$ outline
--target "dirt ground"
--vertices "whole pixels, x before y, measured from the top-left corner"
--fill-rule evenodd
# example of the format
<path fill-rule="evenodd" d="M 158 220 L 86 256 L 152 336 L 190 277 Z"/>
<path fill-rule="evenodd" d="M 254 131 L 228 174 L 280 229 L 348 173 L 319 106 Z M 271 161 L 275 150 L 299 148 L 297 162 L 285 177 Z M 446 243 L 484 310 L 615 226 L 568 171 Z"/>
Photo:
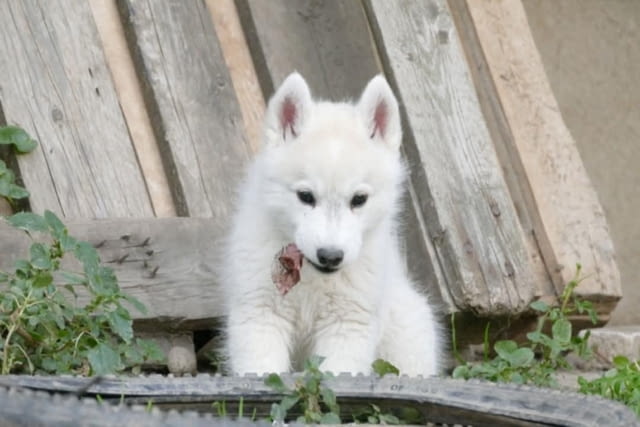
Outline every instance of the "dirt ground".
<path fill-rule="evenodd" d="M 533 35 L 543 60 L 548 77 L 561 109 L 564 119 L 574 138 L 605 211 L 616 250 L 617 260 L 621 273 L 624 296 L 613 315 L 610 324 L 640 324 L 640 261 L 640 220 L 640 84 L 640 0 L 523 0 Z"/>

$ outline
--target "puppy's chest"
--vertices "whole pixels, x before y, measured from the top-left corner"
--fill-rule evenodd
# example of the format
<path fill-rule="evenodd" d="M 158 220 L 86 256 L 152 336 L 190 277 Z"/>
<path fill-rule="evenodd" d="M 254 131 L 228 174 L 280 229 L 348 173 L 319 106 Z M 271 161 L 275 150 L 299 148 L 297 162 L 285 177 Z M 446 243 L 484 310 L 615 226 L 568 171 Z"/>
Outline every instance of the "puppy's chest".
<path fill-rule="evenodd" d="M 318 319 L 326 316 L 336 308 L 332 307 L 328 303 L 335 297 L 329 289 L 321 283 L 305 283 L 303 282 L 294 288 L 290 293 L 283 297 L 283 305 L 287 307 L 287 312 L 291 315 L 290 320 L 293 324 L 295 330 L 299 333 L 310 333 Z"/>
<path fill-rule="evenodd" d="M 282 297 L 281 304 L 296 332 L 301 335 L 312 334 L 318 328 L 326 327 L 328 323 L 332 323 L 347 318 L 352 318 L 354 311 L 374 313 L 380 304 L 380 289 L 374 285 L 375 280 L 368 276 L 366 281 L 355 280 L 351 277 L 346 275 L 337 275 L 325 278 L 321 276 L 313 280 L 303 280 L 286 295 Z"/>

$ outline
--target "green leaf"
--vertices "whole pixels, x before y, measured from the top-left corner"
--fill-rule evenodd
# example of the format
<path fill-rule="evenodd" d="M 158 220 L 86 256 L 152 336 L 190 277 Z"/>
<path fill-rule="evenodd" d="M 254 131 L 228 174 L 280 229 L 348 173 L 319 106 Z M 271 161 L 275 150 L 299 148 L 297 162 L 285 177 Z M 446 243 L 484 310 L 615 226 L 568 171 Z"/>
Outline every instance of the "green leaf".
<path fill-rule="evenodd" d="M 511 340 L 502 340 L 495 343 L 494 348 L 497 354 L 503 359 L 508 360 L 509 355 L 516 350 L 517 350 L 518 346 L 516 342 Z"/>
<path fill-rule="evenodd" d="M 320 393 L 322 397 L 322 400 L 332 412 L 339 413 L 339 406 L 338 406 L 335 394 L 331 388 L 325 387 L 320 388 Z"/>
<path fill-rule="evenodd" d="M 140 347 L 144 354 L 146 361 L 152 361 L 161 362 L 165 360 L 165 355 L 161 348 L 158 345 L 158 344 L 150 340 L 138 338 L 136 340 L 136 345 Z"/>
<path fill-rule="evenodd" d="M 65 232 L 62 233 L 58 238 L 60 242 L 61 249 L 65 252 L 73 252 L 76 250 L 78 243 L 76 239 L 71 236 L 69 236 L 65 228 Z"/>
<path fill-rule="evenodd" d="M 572 326 L 569 320 L 565 318 L 560 318 L 554 322 L 552 326 L 552 334 L 553 338 L 563 344 L 567 344 L 570 342 L 572 333 Z"/>
<path fill-rule="evenodd" d="M 342 421 L 338 415 L 332 412 L 327 413 L 323 414 L 320 420 L 320 424 L 324 424 L 341 425 Z"/>
<path fill-rule="evenodd" d="M 136 298 L 130 295 L 126 294 L 122 294 L 122 298 L 129 303 L 141 314 L 146 315 L 147 313 L 147 309 L 145 305 L 140 301 Z"/>
<path fill-rule="evenodd" d="M 316 355 L 312 355 L 311 357 L 304 361 L 304 370 L 307 371 L 317 371 L 322 363 L 325 359 L 323 356 Z"/>
<path fill-rule="evenodd" d="M 87 356 L 93 375 L 105 375 L 117 372 L 122 369 L 122 364 L 120 356 L 114 349 L 104 343 L 98 343 L 95 347 L 89 350 Z"/>
<path fill-rule="evenodd" d="M 271 408 L 270 415 L 273 421 L 277 421 L 280 422 L 284 421 L 285 418 L 287 414 L 285 410 L 278 404 L 277 403 L 273 403 Z"/>
<path fill-rule="evenodd" d="M 461 365 L 456 367 L 453 371 L 451 376 L 455 379 L 469 379 L 470 377 L 469 375 L 470 371 L 469 367 L 466 363 L 465 365 Z"/>
<path fill-rule="evenodd" d="M 546 343 L 547 339 L 546 335 L 538 331 L 534 331 L 526 334 L 527 338 L 533 343 L 542 344 Z"/>
<path fill-rule="evenodd" d="M 109 324 L 113 332 L 120 336 L 127 344 L 131 341 L 133 337 L 132 321 L 129 314 L 124 308 L 119 308 L 114 311 L 106 313 L 106 317 Z"/>
<path fill-rule="evenodd" d="M 37 144 L 24 130 L 16 126 L 5 126 L 0 128 L 0 144 L 7 145 L 14 145 L 15 149 L 20 153 L 27 153 L 33 150 Z"/>
<path fill-rule="evenodd" d="M 78 260 L 82 263 L 85 273 L 89 274 L 94 272 L 97 267 L 99 263 L 99 257 L 94 247 L 87 242 L 78 242 L 74 250 L 74 254 Z"/>
<path fill-rule="evenodd" d="M 31 265 L 35 268 L 41 270 L 48 270 L 52 268 L 52 265 L 50 256 L 49 251 L 43 244 L 39 243 L 33 243 L 30 248 Z"/>
<path fill-rule="evenodd" d="M 510 353 L 506 359 L 513 367 L 520 367 L 529 365 L 534 359 L 535 355 L 533 351 L 530 348 L 524 347 L 516 350 Z"/>
<path fill-rule="evenodd" d="M 13 183 L 13 180 L 5 175 L 0 175 L 0 196 L 7 198 L 9 197 Z"/>
<path fill-rule="evenodd" d="M 285 412 L 285 414 L 299 402 L 300 398 L 298 395 L 290 395 L 286 396 L 281 400 L 280 405 L 281 409 Z"/>
<path fill-rule="evenodd" d="M 8 185 L 8 191 L 6 195 L 9 199 L 22 199 L 28 197 L 30 194 L 27 190 L 20 186 L 12 183 Z"/>
<path fill-rule="evenodd" d="M 63 280 L 69 284 L 74 285 L 85 285 L 87 280 L 85 276 L 77 274 L 64 271 L 60 273 Z"/>
<path fill-rule="evenodd" d="M 392 414 L 388 413 L 381 413 L 379 416 L 379 420 L 381 424 L 393 425 L 397 425 L 401 424 L 401 420 L 399 418 Z"/>
<path fill-rule="evenodd" d="M 381 359 L 376 359 L 372 364 L 373 371 L 380 376 L 383 376 L 388 374 L 395 375 L 399 375 L 399 369 L 389 362 L 385 360 Z"/>
<path fill-rule="evenodd" d="M 6 218 L 9 224 L 16 228 L 31 232 L 44 232 L 48 231 L 48 227 L 44 218 L 36 214 L 29 212 L 22 212 L 13 215 Z"/>
<path fill-rule="evenodd" d="M 308 392 L 313 394 L 317 394 L 319 391 L 320 380 L 315 376 L 309 376 L 305 378 L 304 388 L 305 387 L 306 388 Z"/>
<path fill-rule="evenodd" d="M 50 272 L 46 271 L 42 271 L 34 278 L 33 282 L 33 286 L 36 288 L 43 288 L 49 286 L 53 281 L 53 277 Z"/>
<path fill-rule="evenodd" d="M 538 301 L 535 301 L 530 304 L 530 308 L 543 313 L 549 311 L 549 307 L 550 308 L 548 304 L 541 300 L 536 300 Z"/>
<path fill-rule="evenodd" d="M 630 363 L 628 358 L 624 356 L 620 355 L 613 357 L 613 365 L 618 369 L 623 369 L 627 367 L 628 367 L 629 363 Z"/>
<path fill-rule="evenodd" d="M 279 375 L 275 373 L 271 373 L 265 380 L 265 385 L 269 386 L 274 390 L 278 392 L 285 393 L 290 391 L 288 387 L 284 383 Z"/>
<path fill-rule="evenodd" d="M 6 273 L 2 271 L 0 271 L 0 283 L 8 281 L 9 277 L 10 276 Z"/>
<path fill-rule="evenodd" d="M 55 238 L 59 240 L 64 235 L 65 235 L 67 230 L 65 225 L 61 221 L 52 211 L 46 210 L 44 214 L 44 218 L 47 224 L 53 232 L 52 234 Z"/>

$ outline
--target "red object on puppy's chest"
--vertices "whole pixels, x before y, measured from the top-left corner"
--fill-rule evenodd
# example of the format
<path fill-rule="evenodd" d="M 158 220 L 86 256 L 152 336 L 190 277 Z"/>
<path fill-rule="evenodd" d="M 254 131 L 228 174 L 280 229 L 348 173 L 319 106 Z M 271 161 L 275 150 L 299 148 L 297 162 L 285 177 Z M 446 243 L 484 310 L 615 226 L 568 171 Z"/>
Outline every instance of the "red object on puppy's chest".
<path fill-rule="evenodd" d="M 284 297 L 300 280 L 300 270 L 302 266 L 303 258 L 303 254 L 294 243 L 291 243 L 278 252 L 275 258 L 272 268 L 272 279 L 278 290 Z"/>

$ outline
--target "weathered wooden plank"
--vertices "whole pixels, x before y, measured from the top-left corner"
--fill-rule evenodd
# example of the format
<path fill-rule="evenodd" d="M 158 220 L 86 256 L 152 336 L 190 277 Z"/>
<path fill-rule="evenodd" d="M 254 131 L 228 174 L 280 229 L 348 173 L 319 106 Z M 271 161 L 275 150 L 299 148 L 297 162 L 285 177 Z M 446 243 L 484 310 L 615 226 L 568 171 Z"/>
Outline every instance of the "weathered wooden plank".
<path fill-rule="evenodd" d="M 462 49 L 445 0 L 387 2 L 382 0 L 371 0 L 366 2 L 374 37 L 378 43 L 386 72 L 402 101 L 411 133 L 404 143 L 412 166 L 412 181 L 418 197 L 425 225 L 433 241 L 437 257 L 451 295 L 457 307 L 483 314 L 499 315 L 523 311 L 534 297 L 536 286 L 522 232 L 481 112 Z"/>
<path fill-rule="evenodd" d="M 179 0 L 143 1 L 119 0 L 118 5 L 140 80 L 144 82 L 144 95 L 165 164 L 165 169 L 170 176 L 173 193 L 178 213 L 183 215 L 215 217 L 223 220 L 228 217 L 235 186 L 231 184 L 239 179 L 250 152 L 245 139 L 242 116 L 218 42 L 210 15 L 202 1 L 183 2 Z"/>
<path fill-rule="evenodd" d="M 362 5 L 358 2 L 347 0 L 324 2 L 309 0 L 292 1 L 284 0 L 272 0 L 268 2 L 257 0 L 237 0 L 237 9 L 256 65 L 256 69 L 265 98 L 273 95 L 274 85 L 278 84 L 294 69 L 302 73 L 312 89 L 314 96 L 336 100 L 359 97 L 367 81 L 381 71 L 377 59 L 377 53 L 371 39 L 368 23 Z M 452 308 L 447 291 L 440 295 L 437 283 L 443 281 L 434 265 L 437 261 L 432 250 L 430 253 L 431 243 L 423 232 L 424 227 L 415 210 L 416 205 L 413 192 L 410 188 L 410 196 L 405 198 L 405 242 L 409 268 L 414 278 L 432 290 L 433 298 L 441 297 L 447 307 Z"/>
<path fill-rule="evenodd" d="M 262 88 L 266 98 L 270 97 L 274 90 L 274 84 L 278 84 L 295 69 L 304 76 L 316 96 L 337 100 L 359 97 L 366 82 L 380 71 L 371 41 L 364 11 L 360 2 L 348 0 L 325 1 L 309 0 L 272 0 L 267 2 L 259 0 L 236 0 L 237 7 L 254 60 Z"/>
<path fill-rule="evenodd" d="M 257 152 L 261 143 L 265 102 L 259 85 L 257 76 L 233 0 L 205 0 L 211 15 L 224 57 L 235 91 L 241 109 L 248 142 L 253 152 Z"/>
<path fill-rule="evenodd" d="M 33 153 L 17 158 L 22 179 L 31 193 L 30 203 L 33 210 L 40 212 L 47 208 L 68 217 L 153 216 L 153 211 L 111 80 L 88 3 L 65 0 L 55 2 L 32 0 L 9 0 L 0 3 L 0 100 L 7 122 L 22 126 L 41 143 Z"/>
<path fill-rule="evenodd" d="M 550 87 L 538 52 L 528 27 L 526 15 L 520 0 L 506 1 L 466 2 L 512 133 L 517 155 L 523 166 L 533 198 L 528 208 L 539 216 L 539 225 L 534 224 L 534 232 L 539 242 L 547 269 L 559 291 L 574 276 L 576 263 L 582 263 L 584 273 L 589 275 L 575 291 L 580 295 L 601 303 L 599 308 L 605 312 L 613 309 L 621 294 L 620 276 L 614 258 L 614 251 L 603 210 L 582 162 L 574 141 L 562 118 L 555 98 Z"/>
<path fill-rule="evenodd" d="M 106 60 L 110 70 L 118 97 L 147 186 L 156 217 L 172 217 L 176 215 L 170 189 L 148 114 L 143 101 L 142 92 L 125 39 L 122 26 L 114 0 L 89 0 L 96 24 L 104 49 Z"/>
<path fill-rule="evenodd" d="M 556 299 L 556 290 L 544 263 L 540 249 L 541 242 L 537 239 L 535 230 L 542 227 L 540 218 L 536 210 L 528 180 L 514 144 L 513 134 L 503 110 L 502 105 L 491 76 L 472 20 L 466 5 L 466 0 L 447 0 L 469 64 L 469 69 L 478 95 L 478 99 L 501 166 L 503 174 L 516 210 L 519 220 L 525 236 L 526 247 L 531 261 L 532 271 L 536 277 L 535 282 L 537 296 L 552 304 Z"/>
<path fill-rule="evenodd" d="M 149 310 L 146 315 L 132 311 L 133 318 L 139 322 L 152 319 L 158 324 L 163 323 L 165 328 L 186 329 L 212 326 L 215 319 L 224 313 L 214 269 L 217 256 L 215 242 L 223 236 L 224 229 L 218 222 L 210 219 L 182 218 L 145 219 L 71 220 L 67 222 L 70 234 L 97 247 L 103 263 L 114 268 L 122 290 L 142 301 Z M 4 221 L 0 221 L 0 269 L 9 269 L 17 259 L 28 257 L 29 238 L 26 234 L 7 225 Z"/>

